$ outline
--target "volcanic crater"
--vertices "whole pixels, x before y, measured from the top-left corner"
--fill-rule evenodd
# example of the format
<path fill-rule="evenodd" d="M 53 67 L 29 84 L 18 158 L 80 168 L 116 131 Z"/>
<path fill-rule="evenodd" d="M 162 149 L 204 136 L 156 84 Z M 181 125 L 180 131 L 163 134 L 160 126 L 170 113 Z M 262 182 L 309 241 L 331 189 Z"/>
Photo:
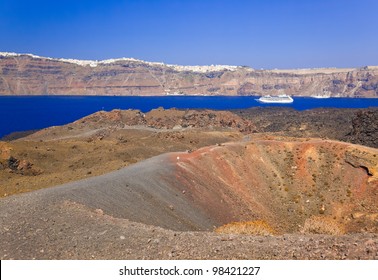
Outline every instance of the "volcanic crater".
<path fill-rule="evenodd" d="M 314 139 L 280 138 L 266 137 L 261 139 L 221 144 L 206 147 L 190 152 L 164 154 L 107 174 L 32 193 L 2 201 L 2 213 L 11 213 L 17 203 L 30 204 L 27 208 L 32 208 L 35 204 L 44 205 L 44 211 L 58 203 L 69 201 L 85 205 L 93 209 L 99 209 L 108 215 L 157 226 L 169 229 L 186 231 L 199 230 L 211 231 L 225 224 L 232 224 L 233 233 L 239 233 L 238 225 L 244 229 L 243 222 L 260 221 L 267 225 L 267 233 L 276 234 L 304 232 L 311 233 L 338 234 L 358 232 L 377 232 L 376 221 L 378 214 L 378 161 L 376 149 L 334 141 L 325 141 Z"/>
<path fill-rule="evenodd" d="M 293 233 L 298 232 L 336 234 L 365 231 L 377 232 L 376 219 L 378 215 L 378 179 L 377 175 L 378 161 L 376 150 L 334 141 L 324 141 L 316 139 L 275 139 L 260 139 L 247 142 L 229 143 L 219 146 L 203 148 L 187 155 L 182 155 L 176 164 L 176 179 L 187 196 L 213 217 L 213 226 L 235 222 L 262 221 L 268 226 L 266 233 Z M 237 233 L 246 227 L 243 223 L 232 223 L 233 232 L 224 227 L 229 232 Z M 251 233 L 255 232 L 252 223 Z"/>
<path fill-rule="evenodd" d="M 2 198 L 0 202 L 1 233 L 2 239 L 0 251 L 5 258 L 109 258 L 294 258 L 285 249 L 279 254 L 267 244 L 261 252 L 253 251 L 257 235 L 264 235 L 268 244 L 280 244 L 281 248 L 295 248 L 296 239 L 324 237 L 327 241 L 324 246 L 352 238 L 353 242 L 340 248 L 325 252 L 299 249 L 299 258 L 373 258 L 378 256 L 368 255 L 378 247 L 376 236 L 378 232 L 378 149 L 334 140 L 324 140 L 317 138 L 302 138 L 264 133 L 249 134 L 252 128 L 251 123 L 236 118 L 232 126 L 245 134 L 235 140 L 222 143 L 209 144 L 182 152 L 169 152 L 154 156 L 109 173 L 27 193 Z M 111 135 L 124 129 L 121 112 L 112 112 L 110 122 L 101 113 L 66 126 L 45 130 L 27 137 L 31 141 L 38 141 L 48 135 L 47 145 L 56 138 L 60 141 L 77 133 L 86 137 L 98 127 L 91 128 L 91 119 L 100 120 L 106 127 L 113 125 L 102 140 L 91 140 L 90 145 L 95 141 L 109 141 Z M 204 120 L 217 124 L 223 124 L 215 117 L 208 118 L 210 112 L 183 114 L 174 110 L 171 117 Z M 142 130 L 155 135 L 169 135 L 182 129 L 173 128 L 173 123 L 162 132 L 161 128 L 147 127 Z M 147 118 L 138 112 L 128 112 L 140 127 Z M 156 112 L 149 122 L 160 125 L 162 112 Z M 233 241 L 234 250 L 218 242 Z M 9 149 L 4 146 L 3 157 L 10 156 Z M 119 250 L 117 241 L 128 250 Z M 370 243 L 369 252 L 363 250 L 365 245 Z M 306 246 L 321 246 L 309 241 Z M 183 137 L 168 140 L 182 142 Z M 328 241 L 331 235 L 341 239 Z M 247 242 L 244 252 L 239 246 Z M 185 130 L 185 137 L 189 136 L 190 130 Z M 189 242 L 198 245 L 189 248 Z M 212 250 L 215 245 L 222 249 Z"/>

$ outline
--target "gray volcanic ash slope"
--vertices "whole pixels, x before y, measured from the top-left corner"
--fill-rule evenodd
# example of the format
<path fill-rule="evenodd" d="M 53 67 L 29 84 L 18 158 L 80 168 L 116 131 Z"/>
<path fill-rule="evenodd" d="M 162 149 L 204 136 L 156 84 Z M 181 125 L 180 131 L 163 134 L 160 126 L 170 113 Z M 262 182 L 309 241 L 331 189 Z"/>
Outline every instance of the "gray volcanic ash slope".
<path fill-rule="evenodd" d="M 161 155 L 108 174 L 56 187 L 0 199 L 1 232 L 2 240 L 0 247 L 1 258 L 224 258 L 375 258 L 378 246 L 376 220 L 378 214 L 377 167 L 376 149 L 333 141 L 324 141 L 317 139 L 306 141 L 280 137 L 206 147 L 190 153 L 173 153 Z M 239 225 L 249 221 L 263 221 L 277 237 L 266 237 L 227 235 L 206 232 L 225 224 L 233 225 L 233 233 L 239 233 Z M 266 243 L 258 245 L 259 251 L 253 249 L 260 240 Z M 279 246 L 282 252 L 273 251 L 274 246 Z M 306 245 L 296 244 L 300 238 Z M 291 233 L 285 238 L 279 235 L 284 233 Z M 331 244 L 344 244 L 333 248 Z M 312 236 L 312 233 L 329 234 Z M 331 234 L 341 235 L 332 238 Z"/>
<path fill-rule="evenodd" d="M 100 176 L 71 183 L 60 186 L 18 196 L 13 196 L 9 200 L 5 199 L 1 201 L 2 213 L 13 212 L 15 203 L 18 210 L 24 209 L 26 215 L 31 215 L 30 220 L 39 215 L 40 209 L 48 210 L 66 201 L 82 204 L 93 209 L 100 209 L 109 215 L 116 217 L 177 230 L 200 230 L 209 229 L 209 225 L 213 224 L 205 214 L 188 203 L 182 193 L 175 186 L 175 179 L 171 177 L 174 172 L 173 165 L 169 163 L 169 159 L 175 155 L 169 154 L 164 154 L 133 165 L 129 167 Z"/>

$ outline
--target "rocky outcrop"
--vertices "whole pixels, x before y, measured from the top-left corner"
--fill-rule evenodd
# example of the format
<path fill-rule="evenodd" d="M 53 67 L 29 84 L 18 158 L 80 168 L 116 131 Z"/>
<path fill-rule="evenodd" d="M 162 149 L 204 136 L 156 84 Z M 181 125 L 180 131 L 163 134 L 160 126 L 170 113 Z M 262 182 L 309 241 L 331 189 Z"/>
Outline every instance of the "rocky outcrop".
<path fill-rule="evenodd" d="M 313 137 L 333 139 L 344 141 L 371 147 L 378 148 L 378 108 L 356 109 L 347 109 L 321 108 L 309 110 L 299 111 L 289 108 L 280 107 L 262 108 L 256 107 L 242 110 L 235 110 L 234 112 L 244 119 L 250 120 L 257 128 L 258 132 L 264 132 L 280 134 L 287 136 L 300 137 Z"/>
<path fill-rule="evenodd" d="M 47 128 L 28 136 L 23 139 L 43 140 L 56 139 L 58 134 L 61 139 L 72 137 L 79 135 L 89 135 L 89 132 L 95 132 L 96 139 L 102 139 L 114 131 L 127 128 L 161 130 L 168 130 L 179 131 L 187 129 L 195 129 L 222 130 L 229 129 L 245 133 L 249 133 L 256 132 L 256 127 L 250 120 L 244 119 L 234 113 L 227 111 L 199 110 L 181 110 L 173 109 L 165 110 L 162 108 L 158 108 L 144 114 L 138 110 L 113 110 L 109 112 L 104 111 L 100 111 L 66 125 Z"/>
<path fill-rule="evenodd" d="M 299 96 L 324 95 L 331 96 L 360 97 L 378 97 L 378 67 L 370 67 L 343 69 L 330 68 L 324 69 L 272 70 L 255 70 L 247 67 L 225 66 L 181 66 L 147 62 L 134 59 L 118 59 L 102 61 L 87 61 L 47 58 L 30 55 L 24 55 L 5 53 L 0 53 L 0 95 L 39 95 L 43 94 L 56 95 L 123 95 L 127 96 L 140 95 L 191 95 L 195 94 L 206 95 L 244 95 L 287 94 Z"/>
<path fill-rule="evenodd" d="M 255 131 L 255 127 L 250 120 L 245 120 L 230 112 L 224 111 L 202 110 L 177 110 L 173 109 L 167 110 L 160 108 L 149 112 L 145 115 L 146 123 L 148 126 L 161 129 L 162 128 L 172 129 L 189 128 L 214 128 L 221 129 L 230 128 L 235 129 L 241 132 L 251 132 Z"/>
<path fill-rule="evenodd" d="M 18 159 L 11 155 L 13 149 L 10 144 L 9 144 L 5 142 L 0 142 L 0 170 L 5 170 L 11 173 L 15 173 L 28 176 L 33 176 L 41 174 L 43 172 L 40 169 L 35 167 L 34 164 L 29 161 L 25 159 Z"/>
<path fill-rule="evenodd" d="M 378 143 L 378 109 L 369 109 L 365 110 L 362 110 L 356 113 L 352 120 L 352 125 L 353 127 L 351 131 L 348 135 L 347 140 L 351 142 L 369 146 L 377 147 Z"/>
<path fill-rule="evenodd" d="M 12 156 L 8 159 L 7 164 L 10 172 L 12 172 L 23 175 L 29 176 L 33 176 L 38 175 L 42 173 L 42 170 L 38 169 L 33 166 L 34 164 L 26 160 L 21 160 L 17 159 Z"/>

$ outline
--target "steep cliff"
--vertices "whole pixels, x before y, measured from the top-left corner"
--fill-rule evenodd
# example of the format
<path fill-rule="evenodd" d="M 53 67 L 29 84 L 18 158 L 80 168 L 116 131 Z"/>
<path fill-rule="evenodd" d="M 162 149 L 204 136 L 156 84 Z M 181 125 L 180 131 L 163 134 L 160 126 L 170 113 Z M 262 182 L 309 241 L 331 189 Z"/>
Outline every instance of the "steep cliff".
<path fill-rule="evenodd" d="M 378 67 L 372 66 L 360 68 L 338 69 L 334 68 L 285 70 L 255 70 L 249 67 L 220 65 L 204 66 L 182 66 L 147 62 L 140 60 L 126 58 L 97 61 L 47 58 L 33 55 L 0 52 L 0 95 L 39 95 L 43 94 L 60 95 L 123 95 L 128 96 L 135 95 L 192 95 L 196 94 L 205 95 L 247 95 L 286 94 L 301 96 L 322 95 L 344 97 L 378 97 Z"/>

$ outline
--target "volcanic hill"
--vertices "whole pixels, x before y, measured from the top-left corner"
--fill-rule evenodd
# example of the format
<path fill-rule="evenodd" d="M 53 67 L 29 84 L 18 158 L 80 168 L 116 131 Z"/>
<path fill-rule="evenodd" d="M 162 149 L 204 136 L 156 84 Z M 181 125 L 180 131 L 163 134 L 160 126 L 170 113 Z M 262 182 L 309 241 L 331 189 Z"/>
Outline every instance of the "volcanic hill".
<path fill-rule="evenodd" d="M 204 110 L 165 110 L 160 108 L 144 114 L 137 110 L 98 112 L 70 124 L 41 130 L 26 137 L 0 143 L 0 162 L 1 194 L 0 205 L 1 235 L 0 254 L 3 259 L 248 259 L 378 259 L 378 151 L 375 147 L 376 130 L 374 125 L 367 126 L 376 116 L 375 109 L 351 110 L 321 109 L 298 113 L 289 109 L 253 109 L 231 112 Z M 373 147 L 314 137 L 328 134 L 331 138 L 364 143 Z M 332 129 L 340 128 L 339 132 L 331 134 Z M 282 132 L 278 129 L 281 118 Z M 289 116 L 283 120 L 282 114 Z"/>
<path fill-rule="evenodd" d="M 122 240 L 135 246 L 138 238 L 128 235 L 130 230 L 123 227 L 134 227 L 144 234 L 148 228 L 145 243 L 150 244 L 156 230 L 158 238 L 155 242 L 178 248 L 183 254 L 181 245 L 174 242 L 170 245 L 165 244 L 168 236 L 190 231 L 217 231 L 223 238 L 240 239 L 235 234 L 243 233 L 249 224 L 248 232 L 260 235 L 292 234 L 291 239 L 298 235 L 309 235 L 316 240 L 313 234 L 339 235 L 338 243 L 351 237 L 357 245 L 345 244 L 345 257 L 364 258 L 370 256 L 361 247 L 368 237 L 375 236 L 369 246 L 378 246 L 376 235 L 377 231 L 376 221 L 378 217 L 378 161 L 376 149 L 339 142 L 310 139 L 269 138 L 248 141 L 234 142 L 202 148 L 192 152 L 163 154 L 108 174 L 55 187 L 1 199 L 2 243 L 0 249 L 4 258 L 30 258 L 34 257 L 65 258 L 79 258 L 87 256 L 88 250 L 97 258 L 125 256 L 121 248 L 112 255 L 108 250 L 110 240 L 104 242 L 109 237 L 126 248 L 130 246 Z M 321 253 L 327 258 L 336 258 L 337 249 Z M 222 248 L 223 254 L 209 254 L 209 258 L 225 257 L 226 248 Z M 200 234 L 205 243 L 212 239 L 213 234 L 208 235 Z M 311 253 L 301 252 L 303 258 L 316 257 Z M 84 212 L 88 222 L 79 224 Z M 235 258 L 236 248 L 227 258 Z M 81 241 L 93 244 L 82 247 Z M 282 238 L 275 238 L 274 242 L 282 242 Z M 155 254 L 143 257 L 159 257 Z M 90 249 L 96 243 L 96 250 Z M 323 241 L 329 238 L 320 236 Z M 281 253 L 281 257 L 290 257 Z M 263 249 L 262 256 L 267 256 Z"/>

